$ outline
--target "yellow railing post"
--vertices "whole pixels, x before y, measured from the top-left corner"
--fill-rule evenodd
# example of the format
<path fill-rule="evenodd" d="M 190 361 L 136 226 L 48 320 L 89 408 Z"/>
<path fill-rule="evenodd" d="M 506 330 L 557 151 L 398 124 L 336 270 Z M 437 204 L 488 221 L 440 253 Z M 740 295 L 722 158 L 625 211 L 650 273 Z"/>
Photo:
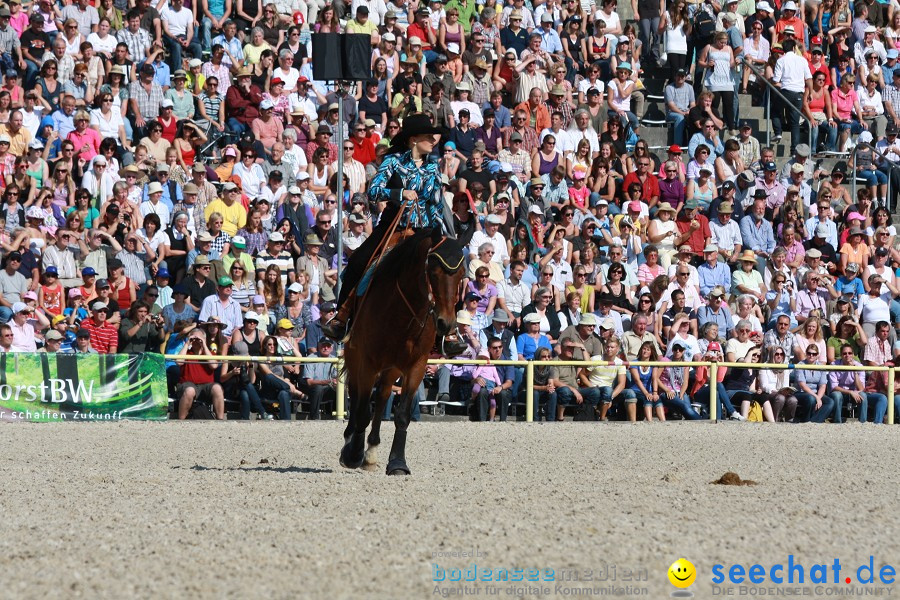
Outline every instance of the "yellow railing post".
<path fill-rule="evenodd" d="M 338 362 L 336 363 L 337 371 L 336 398 L 336 419 L 343 419 L 345 416 L 345 375 L 343 371 L 343 358 L 338 358 Z"/>
<path fill-rule="evenodd" d="M 534 389 L 534 366 L 533 362 L 527 362 L 526 367 L 526 422 L 534 422 L 534 397 L 533 393 Z"/>
<path fill-rule="evenodd" d="M 717 373 L 718 367 L 717 363 L 714 362 L 710 364 L 710 378 L 709 382 L 710 388 L 710 394 L 709 399 L 710 405 L 709 409 L 710 415 L 710 420 L 718 421 L 718 408 L 719 404 L 717 396 Z"/>
<path fill-rule="evenodd" d="M 895 421 L 894 400 L 895 370 L 894 368 L 888 368 L 888 377 L 886 394 L 888 403 L 887 410 L 887 423 L 892 425 Z"/>

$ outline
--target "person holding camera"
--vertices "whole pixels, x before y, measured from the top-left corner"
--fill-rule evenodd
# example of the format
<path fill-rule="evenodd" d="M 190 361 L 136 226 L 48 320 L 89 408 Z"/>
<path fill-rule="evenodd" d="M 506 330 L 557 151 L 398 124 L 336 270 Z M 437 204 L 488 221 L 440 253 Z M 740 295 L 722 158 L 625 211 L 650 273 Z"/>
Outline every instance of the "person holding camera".
<path fill-rule="evenodd" d="M 224 393 L 222 386 L 215 382 L 214 374 L 220 363 L 209 361 L 195 361 L 183 360 L 175 362 L 181 369 L 181 377 L 175 394 L 178 399 L 178 419 L 186 419 L 195 401 L 212 405 L 215 418 L 219 420 L 225 420 Z M 186 345 L 186 354 L 198 356 L 213 356 L 214 354 L 206 344 L 206 334 L 203 329 L 197 328 L 190 332 Z"/>
<path fill-rule="evenodd" d="M 154 352 L 159 351 L 164 338 L 163 334 L 164 318 L 160 315 L 151 314 L 150 306 L 142 301 L 132 304 L 127 316 L 123 319 L 119 328 L 119 345 L 118 350 L 122 353 L 132 354 L 150 351 Z"/>

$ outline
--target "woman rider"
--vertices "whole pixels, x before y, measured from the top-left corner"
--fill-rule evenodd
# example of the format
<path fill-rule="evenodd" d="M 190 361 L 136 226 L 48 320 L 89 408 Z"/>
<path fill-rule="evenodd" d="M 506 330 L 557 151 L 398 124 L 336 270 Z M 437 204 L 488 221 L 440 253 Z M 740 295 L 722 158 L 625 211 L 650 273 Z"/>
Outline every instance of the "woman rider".
<path fill-rule="evenodd" d="M 434 126 L 427 115 L 419 113 L 405 117 L 401 132 L 392 139 L 390 150 L 383 160 L 368 189 L 369 202 L 388 201 L 372 234 L 351 256 L 344 271 L 336 316 L 321 329 L 331 339 L 343 340 L 347 334 L 347 325 L 351 320 L 356 286 L 364 274 L 377 249 L 388 232 L 398 213 L 403 210 L 395 230 L 432 228 L 443 226 L 445 231 L 452 235 L 452 214 L 441 196 L 441 183 L 439 162 L 430 155 L 442 130 Z"/>

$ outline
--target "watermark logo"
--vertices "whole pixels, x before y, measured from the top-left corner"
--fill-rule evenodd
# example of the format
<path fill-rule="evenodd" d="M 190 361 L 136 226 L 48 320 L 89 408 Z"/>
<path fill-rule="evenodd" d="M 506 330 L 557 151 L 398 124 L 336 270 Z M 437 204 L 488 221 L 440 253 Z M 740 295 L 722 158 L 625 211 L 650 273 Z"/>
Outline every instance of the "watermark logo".
<path fill-rule="evenodd" d="M 685 589 L 689 587 L 696 581 L 697 571 L 693 563 L 684 558 L 680 558 L 669 566 L 667 574 L 671 584 L 680 590 L 672 593 L 671 596 L 684 598 L 689 597 L 693 597 L 693 593 Z"/>

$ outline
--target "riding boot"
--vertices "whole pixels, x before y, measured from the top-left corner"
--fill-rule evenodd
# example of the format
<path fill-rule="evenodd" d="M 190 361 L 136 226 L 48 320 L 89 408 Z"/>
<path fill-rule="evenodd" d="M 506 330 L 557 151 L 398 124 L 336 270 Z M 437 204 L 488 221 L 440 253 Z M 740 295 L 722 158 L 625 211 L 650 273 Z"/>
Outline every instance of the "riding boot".
<path fill-rule="evenodd" d="M 340 342 L 345 342 L 349 332 L 348 326 L 351 316 L 351 307 L 355 301 L 355 292 L 352 292 L 340 307 L 334 317 L 325 324 L 320 326 L 324 334 L 331 339 Z"/>

